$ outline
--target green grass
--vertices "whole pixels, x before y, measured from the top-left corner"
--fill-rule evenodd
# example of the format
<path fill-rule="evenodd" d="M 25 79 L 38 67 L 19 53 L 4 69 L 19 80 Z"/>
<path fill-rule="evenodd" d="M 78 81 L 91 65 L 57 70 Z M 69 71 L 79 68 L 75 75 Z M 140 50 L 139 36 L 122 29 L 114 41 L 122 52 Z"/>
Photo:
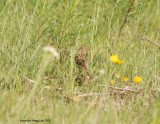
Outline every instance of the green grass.
<path fill-rule="evenodd" d="M 159 46 L 152 43 L 146 39 L 142 40 L 143 36 L 150 39 L 155 43 L 159 44 L 160 30 L 160 0 L 141 0 L 135 1 L 128 15 L 127 21 L 119 34 L 120 29 L 124 22 L 130 2 L 130 0 L 49 0 L 0 0 L 0 91 L 0 123 L 24 123 L 19 120 L 39 120 L 51 119 L 45 123 L 61 124 L 107 124 L 149 124 L 153 123 L 160 124 L 160 78 L 160 51 Z M 78 69 L 75 64 L 74 57 L 77 51 L 83 45 L 89 46 L 88 59 L 91 73 L 97 78 L 93 81 L 88 80 L 83 86 L 79 87 L 74 86 L 75 79 L 78 74 Z M 120 91 L 110 88 L 112 79 L 116 81 L 114 87 L 122 88 L 126 86 L 140 92 L 138 93 L 128 92 L 124 94 Z M 52 55 L 43 51 L 44 46 L 52 46 L 57 50 L 60 55 L 60 59 L 57 59 Z M 125 64 L 115 64 L 110 61 L 110 56 L 116 54 L 120 59 L 125 61 Z M 83 94 L 88 94 L 90 93 L 107 93 L 107 95 L 93 96 L 79 98 L 78 95 Z M 134 77 L 138 75 L 144 80 L 138 84 L 134 83 Z M 123 77 L 129 77 L 128 83 L 122 81 Z M 122 79 L 116 79 L 115 74 L 119 73 Z M 24 78 L 25 76 L 37 83 L 32 83 Z M 68 99 L 75 97 L 79 100 L 77 102 Z M 103 74 L 98 74 L 102 68 L 106 72 Z M 63 91 L 55 90 L 51 88 L 61 88 Z M 98 85 L 106 85 L 106 87 L 102 87 Z M 48 90 L 46 86 L 52 87 Z"/>

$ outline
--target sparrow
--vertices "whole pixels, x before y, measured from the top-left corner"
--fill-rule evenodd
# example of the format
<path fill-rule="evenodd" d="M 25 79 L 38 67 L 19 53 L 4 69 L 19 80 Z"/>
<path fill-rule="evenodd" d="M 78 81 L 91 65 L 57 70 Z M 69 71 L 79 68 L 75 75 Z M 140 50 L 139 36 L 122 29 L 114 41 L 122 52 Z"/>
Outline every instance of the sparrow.
<path fill-rule="evenodd" d="M 88 62 L 87 63 L 88 60 L 86 55 L 89 49 L 87 46 L 82 46 L 77 53 L 75 57 L 75 61 L 77 66 L 79 69 L 79 74 L 76 79 L 76 83 L 77 82 L 80 84 L 86 80 L 84 79 L 93 79 L 93 77 L 90 73 L 89 71 Z"/>
<path fill-rule="evenodd" d="M 82 85 L 88 78 L 89 77 L 83 74 L 80 74 L 76 77 L 75 82 L 79 85 L 77 86 L 82 86 Z"/>
<path fill-rule="evenodd" d="M 75 61 L 76 63 L 78 68 L 81 69 L 88 70 L 88 63 L 87 62 L 88 60 L 86 55 L 88 51 L 88 47 L 86 46 L 82 46 L 77 53 L 75 57 Z"/>

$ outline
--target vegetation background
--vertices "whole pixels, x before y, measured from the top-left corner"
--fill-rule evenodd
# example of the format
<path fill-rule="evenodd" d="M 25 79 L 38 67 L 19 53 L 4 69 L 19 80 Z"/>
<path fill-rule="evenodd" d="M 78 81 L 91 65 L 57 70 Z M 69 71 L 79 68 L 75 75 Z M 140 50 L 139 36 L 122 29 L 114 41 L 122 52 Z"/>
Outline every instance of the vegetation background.
<path fill-rule="evenodd" d="M 160 39 L 160 0 L 0 0 L 0 123 L 4 124 L 23 123 L 19 120 L 43 120 L 47 123 L 60 124 L 78 124 L 82 123 L 87 124 L 115 124 L 160 124 L 160 57 L 159 43 Z M 75 86 L 75 79 L 78 74 L 78 70 L 75 63 L 74 57 L 76 52 L 83 44 L 89 46 L 88 59 L 90 67 L 90 72 L 97 78 L 93 81 L 87 80 L 82 87 Z M 55 48 L 61 56 L 58 60 L 51 54 L 42 50 L 46 46 L 50 46 Z M 110 56 L 115 54 L 119 56 L 120 60 L 124 60 L 124 64 L 118 64 L 110 62 Z M 137 84 L 133 81 L 135 76 L 141 76 L 143 81 Z M 128 81 L 123 81 L 123 77 L 127 77 Z M 115 84 L 110 84 L 111 80 L 115 80 Z M 124 87 L 128 88 L 128 91 L 123 90 Z M 121 78 L 115 77 L 117 73 Z M 123 89 L 118 91 L 116 87 Z M 27 123 L 37 123 L 35 121 Z M 132 89 L 137 92 L 129 90 Z"/>

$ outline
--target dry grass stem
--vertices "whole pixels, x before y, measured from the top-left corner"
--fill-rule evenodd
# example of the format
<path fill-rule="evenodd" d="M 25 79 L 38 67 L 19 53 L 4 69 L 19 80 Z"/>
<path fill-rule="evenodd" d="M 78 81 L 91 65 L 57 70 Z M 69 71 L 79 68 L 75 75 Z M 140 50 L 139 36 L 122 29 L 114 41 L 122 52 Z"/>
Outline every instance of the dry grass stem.
<path fill-rule="evenodd" d="M 24 79 L 25 79 L 31 83 L 37 84 L 36 83 L 35 81 L 24 76 L 23 75 Z"/>

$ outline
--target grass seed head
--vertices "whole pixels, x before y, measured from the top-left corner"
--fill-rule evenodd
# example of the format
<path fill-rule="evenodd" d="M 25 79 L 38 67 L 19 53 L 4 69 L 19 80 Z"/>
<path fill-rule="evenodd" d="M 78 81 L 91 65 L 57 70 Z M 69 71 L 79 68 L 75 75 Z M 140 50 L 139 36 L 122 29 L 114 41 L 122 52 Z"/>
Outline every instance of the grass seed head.
<path fill-rule="evenodd" d="M 55 48 L 50 46 L 46 46 L 46 48 L 45 46 L 43 50 L 46 52 L 49 52 L 54 55 L 58 60 L 60 56 L 59 55 L 59 54 Z"/>

